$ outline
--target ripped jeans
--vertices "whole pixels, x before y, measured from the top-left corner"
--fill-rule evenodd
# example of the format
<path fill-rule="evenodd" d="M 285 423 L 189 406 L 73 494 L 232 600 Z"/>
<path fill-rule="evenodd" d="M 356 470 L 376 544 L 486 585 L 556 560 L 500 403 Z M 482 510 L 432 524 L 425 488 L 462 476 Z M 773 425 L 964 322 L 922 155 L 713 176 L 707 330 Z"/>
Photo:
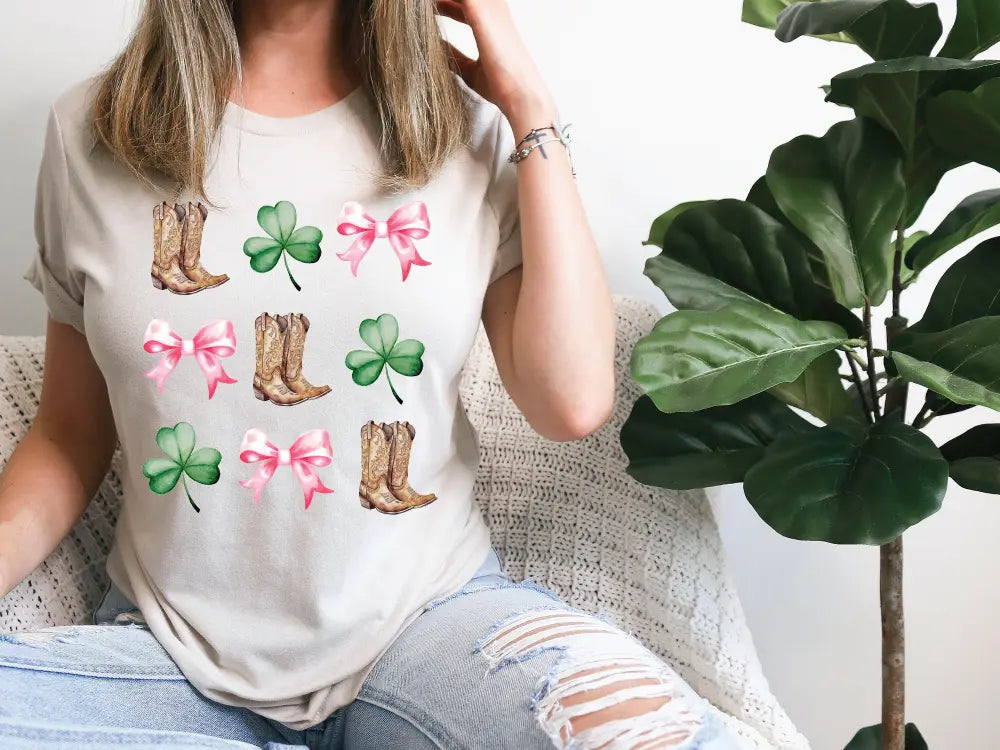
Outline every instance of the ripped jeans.
<path fill-rule="evenodd" d="M 510 584 L 494 551 L 458 594 L 434 602 L 406 629 L 375 665 L 356 700 L 307 730 L 298 731 L 245 709 L 210 701 L 192 687 L 144 625 L 139 611 L 112 585 L 91 625 L 0 635 L 0 749 L 13 750 L 214 748 L 393 750 L 455 749 L 578 750 L 738 750 L 737 742 L 723 729 L 720 714 L 692 691 L 680 677 L 633 638 L 598 617 L 572 609 L 547 590 L 530 583 Z"/>

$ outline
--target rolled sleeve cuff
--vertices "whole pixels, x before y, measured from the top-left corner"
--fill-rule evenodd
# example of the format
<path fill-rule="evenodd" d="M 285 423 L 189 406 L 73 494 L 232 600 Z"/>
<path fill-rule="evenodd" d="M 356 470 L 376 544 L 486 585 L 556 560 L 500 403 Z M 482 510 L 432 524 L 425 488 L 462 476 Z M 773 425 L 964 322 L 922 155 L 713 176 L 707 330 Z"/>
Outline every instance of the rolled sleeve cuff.
<path fill-rule="evenodd" d="M 23 276 L 29 283 L 43 295 L 50 315 L 56 321 L 70 325 L 86 336 L 84 324 L 83 304 L 75 299 L 70 293 L 58 280 L 46 264 L 40 253 L 36 253 Z"/>

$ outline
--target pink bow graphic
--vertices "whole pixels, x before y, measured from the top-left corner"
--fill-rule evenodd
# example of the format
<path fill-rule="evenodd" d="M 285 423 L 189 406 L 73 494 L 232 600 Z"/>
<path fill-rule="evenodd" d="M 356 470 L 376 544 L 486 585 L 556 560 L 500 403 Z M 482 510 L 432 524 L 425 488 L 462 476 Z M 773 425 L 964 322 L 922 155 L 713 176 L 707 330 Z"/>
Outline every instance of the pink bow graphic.
<path fill-rule="evenodd" d="M 279 465 L 289 465 L 302 486 L 304 497 L 305 509 L 310 506 L 314 493 L 330 493 L 334 491 L 323 484 L 313 467 L 328 466 L 332 460 L 332 452 L 328 432 L 322 429 L 310 430 L 299 436 L 288 450 L 279 449 L 269 441 L 262 430 L 250 429 L 245 433 L 240 450 L 240 460 L 247 464 L 261 462 L 260 466 L 250 479 L 238 482 L 241 486 L 254 490 L 254 501 L 259 502 L 261 492 Z"/>
<path fill-rule="evenodd" d="M 200 328 L 192 339 L 184 339 L 174 332 L 166 321 L 155 319 L 149 323 L 144 336 L 143 349 L 149 353 L 166 352 L 154 368 L 143 374 L 156 381 L 158 392 L 162 393 L 164 382 L 184 355 L 193 355 L 207 378 L 209 398 L 214 396 L 218 383 L 237 383 L 224 370 L 219 358 L 231 356 L 235 351 L 236 344 L 233 324 L 226 320 L 215 320 Z"/>
<path fill-rule="evenodd" d="M 358 266 L 377 238 L 387 238 L 400 262 L 403 282 L 407 277 L 412 265 L 426 266 L 431 264 L 419 255 L 414 240 L 427 238 L 430 227 L 426 205 L 420 201 L 414 201 L 395 210 L 386 221 L 376 221 L 357 201 L 350 201 L 343 205 L 337 229 L 341 235 L 359 235 L 347 251 L 338 254 L 339 259 L 350 262 L 352 272 L 356 277 Z"/>

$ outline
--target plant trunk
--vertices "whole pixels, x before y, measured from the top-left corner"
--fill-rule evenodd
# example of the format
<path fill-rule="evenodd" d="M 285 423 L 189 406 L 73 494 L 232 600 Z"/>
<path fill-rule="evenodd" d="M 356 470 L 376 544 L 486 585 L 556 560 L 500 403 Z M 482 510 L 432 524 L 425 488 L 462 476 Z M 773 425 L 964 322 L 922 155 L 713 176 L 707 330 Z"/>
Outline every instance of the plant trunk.
<path fill-rule="evenodd" d="M 902 536 L 880 547 L 880 593 L 882 632 L 882 750 L 905 750 L 905 652 L 903 598 L 903 559 Z"/>

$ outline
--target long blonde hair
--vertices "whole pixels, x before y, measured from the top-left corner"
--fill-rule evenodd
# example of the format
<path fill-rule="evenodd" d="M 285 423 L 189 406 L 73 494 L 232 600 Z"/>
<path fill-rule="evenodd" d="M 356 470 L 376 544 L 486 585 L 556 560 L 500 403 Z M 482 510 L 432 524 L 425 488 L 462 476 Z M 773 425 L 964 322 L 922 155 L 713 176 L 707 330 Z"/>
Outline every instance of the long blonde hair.
<path fill-rule="evenodd" d="M 205 197 L 206 164 L 221 125 L 229 94 L 241 77 L 237 22 L 240 0 L 147 0 L 141 18 L 126 47 L 99 78 L 92 121 L 98 141 L 139 178 L 148 182 L 159 176 Z M 453 72 L 453 60 L 440 36 L 433 0 L 340 0 L 340 62 L 358 75 L 378 114 L 382 172 L 377 178 L 381 188 L 390 192 L 423 186 L 452 153 L 468 142 L 471 131 L 467 98 Z"/>

